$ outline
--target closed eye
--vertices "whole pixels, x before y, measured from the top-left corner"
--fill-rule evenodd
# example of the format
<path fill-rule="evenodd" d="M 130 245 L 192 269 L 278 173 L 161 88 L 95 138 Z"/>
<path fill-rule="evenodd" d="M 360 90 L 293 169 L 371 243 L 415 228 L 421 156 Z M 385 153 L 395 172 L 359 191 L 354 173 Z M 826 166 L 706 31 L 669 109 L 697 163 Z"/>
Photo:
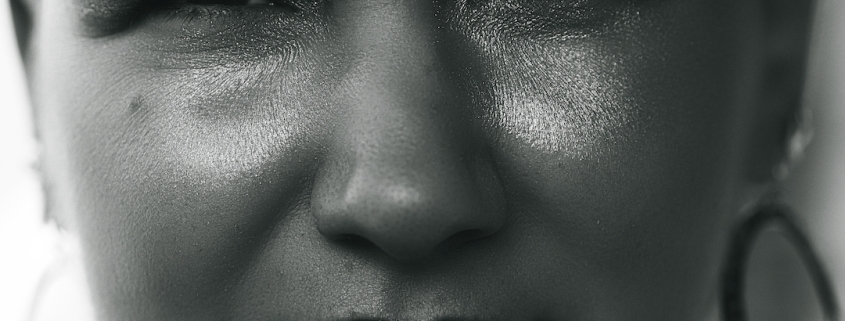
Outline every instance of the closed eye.
<path fill-rule="evenodd" d="M 285 7 L 298 8 L 294 2 L 290 0 L 182 0 L 181 2 L 189 4 L 200 5 L 212 5 L 235 6 L 274 6 Z"/>
<path fill-rule="evenodd" d="M 78 11 L 84 14 L 80 16 L 81 28 L 79 34 L 85 36 L 93 38 L 111 35 L 127 31 L 152 16 L 161 15 L 188 16 L 192 15 L 197 16 L 201 13 L 211 13 L 225 11 L 230 12 L 243 9 L 259 9 L 268 12 L 275 12 L 294 13 L 302 11 L 313 10 L 317 7 L 321 0 L 89 0 L 78 4 L 82 7 Z"/>

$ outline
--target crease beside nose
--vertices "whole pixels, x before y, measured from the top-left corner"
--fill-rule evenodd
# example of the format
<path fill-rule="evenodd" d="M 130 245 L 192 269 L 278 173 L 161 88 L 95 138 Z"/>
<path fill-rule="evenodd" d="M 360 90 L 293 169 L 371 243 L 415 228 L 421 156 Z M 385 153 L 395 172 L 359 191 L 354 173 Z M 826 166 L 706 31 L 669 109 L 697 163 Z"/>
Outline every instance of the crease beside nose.
<path fill-rule="evenodd" d="M 470 108 L 471 99 L 449 75 L 449 66 L 440 57 L 442 51 L 430 35 L 420 31 L 435 27 L 410 16 L 403 20 L 403 12 L 395 12 L 383 21 L 364 20 L 353 40 L 353 57 L 359 57 L 346 76 L 345 89 L 339 91 L 337 102 L 343 111 L 318 174 L 312 192 L 312 212 L 316 219 L 318 230 L 328 238 L 340 242 L 352 238 L 362 238 L 373 244 L 392 257 L 402 260 L 412 260 L 427 256 L 442 244 L 451 240 L 464 242 L 493 234 L 502 227 L 504 216 L 501 191 L 492 163 L 483 151 L 484 144 L 474 132 Z"/>

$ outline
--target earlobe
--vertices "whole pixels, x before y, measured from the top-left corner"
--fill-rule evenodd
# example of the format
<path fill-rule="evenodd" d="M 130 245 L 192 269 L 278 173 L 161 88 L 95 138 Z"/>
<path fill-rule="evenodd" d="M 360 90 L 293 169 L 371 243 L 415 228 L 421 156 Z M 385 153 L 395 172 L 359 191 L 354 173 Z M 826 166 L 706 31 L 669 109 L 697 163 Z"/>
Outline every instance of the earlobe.
<path fill-rule="evenodd" d="M 783 180 L 787 178 L 791 168 L 794 164 L 798 163 L 803 156 L 806 148 L 812 140 L 814 133 L 812 123 L 812 113 L 810 109 L 804 108 L 799 108 L 801 109 L 794 113 L 792 119 L 787 120 L 784 138 L 783 156 L 779 164 L 773 167 L 772 171 L 772 175 L 775 180 Z"/>
<path fill-rule="evenodd" d="M 758 107 L 755 113 L 756 125 L 751 148 L 753 152 L 751 175 L 755 182 L 768 182 L 785 178 L 790 165 L 796 161 L 811 137 L 809 114 L 802 105 L 807 53 L 811 31 L 814 1 L 808 0 L 760 0 L 761 10 L 763 15 L 764 51 L 765 70 Z"/>
<path fill-rule="evenodd" d="M 10 4 L 11 10 L 18 46 L 22 57 L 26 60 L 30 40 L 33 27 L 33 21 L 32 10 L 26 0 L 10 0 Z"/>

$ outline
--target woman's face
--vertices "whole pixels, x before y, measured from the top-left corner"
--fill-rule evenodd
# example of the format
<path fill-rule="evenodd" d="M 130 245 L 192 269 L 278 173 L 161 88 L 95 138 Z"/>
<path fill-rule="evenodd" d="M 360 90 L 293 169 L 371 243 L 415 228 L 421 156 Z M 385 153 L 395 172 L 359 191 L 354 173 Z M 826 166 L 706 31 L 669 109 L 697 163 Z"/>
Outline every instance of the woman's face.
<path fill-rule="evenodd" d="M 80 235 L 95 301 L 102 320 L 696 320 L 713 311 L 726 233 L 756 185 L 746 177 L 756 158 L 749 152 L 760 136 L 760 111 L 767 85 L 763 14 L 755 1 L 704 0 L 430 1 L 345 0 L 237 1 L 43 0 L 38 7 L 29 67 L 54 215 Z"/>

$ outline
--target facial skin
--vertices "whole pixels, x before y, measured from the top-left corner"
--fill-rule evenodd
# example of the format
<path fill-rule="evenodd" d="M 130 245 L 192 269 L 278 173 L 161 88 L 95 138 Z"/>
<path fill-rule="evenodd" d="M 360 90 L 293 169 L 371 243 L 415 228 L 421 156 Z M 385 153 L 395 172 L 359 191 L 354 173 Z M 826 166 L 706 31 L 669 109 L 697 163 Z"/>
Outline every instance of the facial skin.
<path fill-rule="evenodd" d="M 799 91 L 808 4 L 797 1 L 708 0 L 438 1 L 338 0 L 219 5 L 199 4 L 149 5 L 131 0 L 47 0 L 28 4 L 35 20 L 25 50 L 54 217 L 81 238 L 93 294 L 101 320 L 599 320 L 702 320 L 715 310 L 718 274 L 729 229 L 743 218 L 738 213 L 769 183 L 768 170 L 781 159 L 783 137 Z"/>

